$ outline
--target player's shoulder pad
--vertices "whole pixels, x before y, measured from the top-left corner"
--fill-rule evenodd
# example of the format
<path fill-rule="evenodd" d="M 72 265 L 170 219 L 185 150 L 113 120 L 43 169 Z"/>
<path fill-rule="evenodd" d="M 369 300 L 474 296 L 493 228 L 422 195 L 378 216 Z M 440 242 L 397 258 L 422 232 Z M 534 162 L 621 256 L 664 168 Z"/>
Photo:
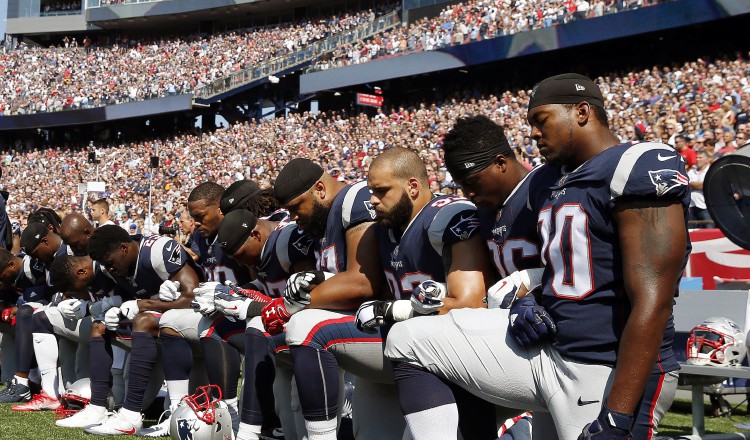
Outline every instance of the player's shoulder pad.
<path fill-rule="evenodd" d="M 289 272 L 292 265 L 298 261 L 309 258 L 314 258 L 314 239 L 300 230 L 295 222 L 289 222 L 280 231 L 275 246 L 276 256 L 282 268 L 285 272 Z"/>
<path fill-rule="evenodd" d="M 632 145 L 625 150 L 620 157 L 614 170 L 610 183 L 610 195 L 613 200 L 623 197 L 634 197 L 683 198 L 690 193 L 684 160 L 680 154 L 668 145 L 651 142 L 645 142 Z"/>
<path fill-rule="evenodd" d="M 371 194 L 366 181 L 360 181 L 351 186 L 345 195 L 342 206 L 342 223 L 344 230 L 362 223 L 375 221 L 376 217 L 374 208 L 370 202 L 370 198 Z"/>
<path fill-rule="evenodd" d="M 168 279 L 170 275 L 179 271 L 184 265 L 188 263 L 189 256 L 182 246 L 178 242 L 171 238 L 162 236 L 157 236 L 150 245 L 151 249 L 150 256 L 150 264 L 162 280 Z M 152 240 L 150 236 L 148 240 Z"/>
<path fill-rule="evenodd" d="M 534 168 L 525 181 L 527 185 L 528 190 L 526 194 L 527 204 L 527 208 L 535 211 L 542 208 L 538 205 L 544 202 L 546 191 L 551 187 L 559 180 L 562 173 L 561 168 L 551 166 L 546 164 L 542 164 Z"/>
<path fill-rule="evenodd" d="M 480 232 L 480 222 L 475 205 L 468 200 L 462 197 L 439 197 L 430 202 L 428 208 L 438 208 L 428 226 L 427 233 L 431 244 L 438 254 L 442 255 L 442 251 L 445 245 L 451 245 L 459 241 L 467 240 L 476 234 Z"/>

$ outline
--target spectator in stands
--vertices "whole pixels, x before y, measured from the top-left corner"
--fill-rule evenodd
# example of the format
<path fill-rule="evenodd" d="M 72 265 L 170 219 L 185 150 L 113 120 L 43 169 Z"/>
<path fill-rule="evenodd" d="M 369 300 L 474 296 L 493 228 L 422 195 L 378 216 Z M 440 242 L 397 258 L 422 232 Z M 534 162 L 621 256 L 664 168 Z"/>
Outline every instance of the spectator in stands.
<path fill-rule="evenodd" d="M 713 227 L 713 223 L 704 223 L 712 220 L 707 209 L 703 191 L 703 182 L 706 174 L 710 166 L 712 158 L 711 153 L 705 150 L 696 153 L 696 165 L 688 171 L 689 184 L 691 188 L 691 201 L 689 211 L 689 219 L 704 222 L 697 225 L 698 228 L 704 228 Z"/>

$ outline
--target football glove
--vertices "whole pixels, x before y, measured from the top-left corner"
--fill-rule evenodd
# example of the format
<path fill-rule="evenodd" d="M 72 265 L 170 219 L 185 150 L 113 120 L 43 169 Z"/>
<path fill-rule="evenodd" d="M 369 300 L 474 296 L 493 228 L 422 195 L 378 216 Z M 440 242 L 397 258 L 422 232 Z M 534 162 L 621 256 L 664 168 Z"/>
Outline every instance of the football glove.
<path fill-rule="evenodd" d="M 220 293 L 228 294 L 232 292 L 229 286 L 226 286 L 218 282 L 203 282 L 198 285 L 193 291 L 195 297 L 203 296 L 208 297 L 213 297 L 215 294 Z"/>
<path fill-rule="evenodd" d="M 517 298 L 521 286 L 525 287 L 527 291 L 531 291 L 541 285 L 541 277 L 543 273 L 543 268 L 538 268 L 513 272 L 507 277 L 496 283 L 488 289 L 486 301 L 489 308 L 496 308 L 509 309 Z"/>
<path fill-rule="evenodd" d="M 77 299 L 67 299 L 63 300 L 59 303 L 57 307 L 61 315 L 65 318 L 70 320 L 77 321 L 81 319 L 86 316 L 87 311 L 88 301 Z"/>
<path fill-rule="evenodd" d="M 2 311 L 2 314 L 0 315 L 0 319 L 4 322 L 10 323 L 10 325 L 15 325 L 16 320 L 15 316 L 17 309 L 17 307 L 8 307 Z"/>
<path fill-rule="evenodd" d="M 216 309 L 226 316 L 234 317 L 242 320 L 246 320 L 250 311 L 250 306 L 254 303 L 262 305 L 270 303 L 273 299 L 258 291 L 242 289 L 237 288 L 235 291 L 240 295 L 230 294 L 224 294 L 220 293 L 215 295 L 214 300 Z M 250 317 L 257 316 L 259 306 L 256 306 Z"/>
<path fill-rule="evenodd" d="M 398 322 L 408 319 L 414 315 L 414 311 L 409 300 L 383 300 L 379 301 L 368 301 L 362 304 L 359 308 L 356 315 L 356 325 L 359 330 L 366 333 L 376 333 L 376 328 L 386 324 Z"/>
<path fill-rule="evenodd" d="M 112 296 L 110 297 L 105 297 L 98 301 L 97 301 L 90 305 L 89 310 L 90 314 L 94 320 L 102 321 L 106 312 L 113 307 L 119 307 L 122 303 L 122 298 L 119 296 Z"/>
<path fill-rule="evenodd" d="M 310 302 L 310 292 L 318 285 L 334 275 L 333 274 L 321 271 L 304 271 L 293 274 L 288 278 L 283 296 L 287 299 L 288 305 L 293 304 L 300 309 L 306 307 Z"/>
<path fill-rule="evenodd" d="M 428 315 L 435 314 L 443 305 L 442 299 L 445 298 L 447 290 L 445 284 L 437 282 L 433 280 L 425 280 L 412 290 L 411 301 L 412 307 L 417 314 L 424 315 Z"/>
<path fill-rule="evenodd" d="M 113 307 L 105 312 L 104 318 L 104 322 L 107 330 L 112 331 L 116 331 L 119 326 L 121 318 L 120 313 L 120 307 Z"/>
<path fill-rule="evenodd" d="M 615 412 L 607 408 L 605 403 L 597 419 L 585 426 L 581 434 L 579 435 L 578 440 L 630 440 L 631 436 L 630 431 L 634 422 L 634 418 L 632 415 Z"/>
<path fill-rule="evenodd" d="M 554 322 L 546 310 L 541 306 L 536 303 L 536 298 L 532 295 L 528 295 L 516 300 L 511 307 L 509 317 L 509 330 L 517 343 L 522 346 L 527 347 L 531 346 L 546 338 L 554 339 L 557 330 Z"/>
<path fill-rule="evenodd" d="M 216 308 L 214 296 L 196 296 L 194 300 L 190 302 L 193 310 L 200 313 L 205 316 L 212 316 L 217 312 Z"/>
<path fill-rule="evenodd" d="M 269 334 L 273 335 L 277 335 L 283 332 L 285 324 L 288 322 L 294 312 L 290 312 L 288 309 L 288 304 L 284 298 L 275 298 L 268 303 L 261 311 L 261 317 L 264 327 Z"/>
<path fill-rule="evenodd" d="M 139 309 L 138 305 L 137 300 L 130 300 L 121 304 L 120 309 L 120 314 L 127 319 L 132 320 L 139 313 Z"/>
<path fill-rule="evenodd" d="M 179 281 L 165 280 L 161 285 L 159 289 L 159 299 L 162 301 L 169 302 L 177 300 L 181 296 L 180 287 Z"/>

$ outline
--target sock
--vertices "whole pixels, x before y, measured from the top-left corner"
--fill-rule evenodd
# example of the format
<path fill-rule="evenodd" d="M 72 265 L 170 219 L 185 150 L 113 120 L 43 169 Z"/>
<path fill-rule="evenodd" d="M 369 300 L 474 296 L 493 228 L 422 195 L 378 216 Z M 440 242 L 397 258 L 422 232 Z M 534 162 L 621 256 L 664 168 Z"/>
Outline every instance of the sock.
<path fill-rule="evenodd" d="M 131 336 L 132 346 L 131 350 L 129 382 L 127 388 L 127 392 L 123 407 L 123 410 L 139 414 L 142 409 L 143 400 L 150 378 L 152 370 L 156 362 L 158 355 L 157 345 L 154 337 L 147 333 L 143 332 L 133 332 Z"/>
<path fill-rule="evenodd" d="M 337 361 L 332 353 L 307 346 L 295 346 L 290 346 L 290 351 L 293 361 L 294 374 L 303 415 L 306 421 L 333 421 L 334 434 L 338 412 L 339 378 Z M 327 427 L 322 431 L 327 432 Z"/>
<path fill-rule="evenodd" d="M 408 430 L 414 440 L 431 439 L 455 439 L 458 431 L 458 410 L 452 390 L 444 381 L 420 367 L 403 362 L 393 362 L 394 377 L 398 390 L 400 404 L 407 423 Z"/>
<path fill-rule="evenodd" d="M 261 432 L 261 425 L 251 425 L 243 422 L 239 424 L 239 428 L 236 435 L 235 440 L 258 440 Z"/>
<path fill-rule="evenodd" d="M 32 368 L 36 366 L 33 347 L 31 322 L 34 311 L 32 307 L 26 305 L 18 308 L 16 316 L 16 329 L 15 327 L 16 346 L 17 372 L 28 374 Z"/>
<path fill-rule="evenodd" d="M 28 387 L 29 385 L 29 379 L 24 377 L 19 377 L 21 376 L 14 375 L 14 378 L 16 382 L 17 383 Z"/>
<path fill-rule="evenodd" d="M 119 414 L 123 416 L 134 424 L 137 424 L 137 422 L 141 421 L 142 417 L 140 411 L 132 411 L 125 408 L 122 408 L 119 413 Z"/>
<path fill-rule="evenodd" d="M 413 440 L 453 440 L 457 438 L 458 414 L 458 409 L 456 404 L 447 404 L 444 405 L 405 415 L 408 430 Z"/>
<path fill-rule="evenodd" d="M 164 373 L 170 400 L 170 406 L 177 406 L 183 397 L 189 394 L 189 379 L 193 361 L 193 355 L 189 342 L 182 337 L 161 333 L 163 366 Z"/>
<path fill-rule="evenodd" d="M 28 378 L 29 376 L 29 381 L 38 384 L 41 382 L 41 375 L 39 370 L 36 366 L 30 370 L 29 373 Z M 34 357 L 34 364 L 36 364 L 36 361 Z M 31 351 L 33 352 L 33 346 Z"/>
<path fill-rule="evenodd" d="M 260 425 L 275 412 L 275 402 L 273 392 L 273 385 L 275 378 L 275 358 L 270 349 L 268 339 L 263 333 L 256 329 L 248 328 L 245 333 L 245 358 L 242 394 L 242 403 L 241 422 L 250 425 Z"/>
<path fill-rule="evenodd" d="M 86 410 L 90 412 L 94 412 L 101 415 L 105 413 L 108 409 L 103 406 L 97 405 L 92 404 L 94 403 L 89 403 L 85 408 Z"/>
<path fill-rule="evenodd" d="M 305 424 L 308 434 L 310 440 L 337 440 L 337 421 L 335 417 L 330 420 L 315 421 L 305 420 Z"/>
<path fill-rule="evenodd" d="M 235 397 L 230 399 L 222 399 L 227 404 L 228 410 L 230 414 L 232 423 L 232 427 L 234 431 L 237 431 L 240 422 L 239 418 L 238 407 L 238 398 Z"/>
<path fill-rule="evenodd" d="M 34 349 L 41 375 L 41 383 L 43 391 L 51 397 L 55 398 L 58 394 L 59 378 L 57 372 L 58 350 L 57 339 L 53 334 L 45 333 L 33 333 L 33 337 Z"/>
<path fill-rule="evenodd" d="M 90 404 L 104 408 L 107 403 L 107 398 L 112 384 L 113 378 L 110 373 L 113 361 L 113 354 L 111 342 L 103 337 L 91 337 L 89 341 L 89 345 L 91 396 Z"/>

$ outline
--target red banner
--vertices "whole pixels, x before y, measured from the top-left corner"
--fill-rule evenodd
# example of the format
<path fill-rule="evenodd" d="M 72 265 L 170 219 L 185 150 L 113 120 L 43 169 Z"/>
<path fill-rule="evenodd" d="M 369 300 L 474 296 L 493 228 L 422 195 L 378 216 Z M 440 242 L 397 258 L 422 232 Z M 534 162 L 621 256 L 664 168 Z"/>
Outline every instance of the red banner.
<path fill-rule="evenodd" d="M 703 290 L 712 290 L 716 288 L 716 281 L 714 277 L 730 282 L 734 280 L 750 280 L 750 252 L 741 248 L 733 243 L 718 229 L 697 229 L 690 232 L 690 237 L 692 244 L 692 252 L 687 266 L 685 275 L 691 277 L 703 277 Z"/>
<path fill-rule="evenodd" d="M 383 96 L 369 95 L 371 94 L 356 93 L 356 103 L 357 105 L 377 107 L 382 107 L 384 99 Z"/>

